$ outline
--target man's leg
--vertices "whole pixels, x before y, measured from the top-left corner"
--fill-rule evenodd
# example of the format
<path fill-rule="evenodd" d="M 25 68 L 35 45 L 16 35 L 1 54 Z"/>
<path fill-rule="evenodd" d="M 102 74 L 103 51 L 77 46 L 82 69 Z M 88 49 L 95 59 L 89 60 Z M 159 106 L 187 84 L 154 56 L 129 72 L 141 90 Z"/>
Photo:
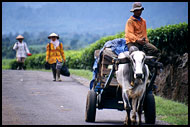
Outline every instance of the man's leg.
<path fill-rule="evenodd" d="M 146 55 L 155 56 L 158 58 L 154 60 L 150 60 L 148 61 L 154 65 L 156 62 L 156 65 L 161 66 L 163 65 L 159 62 L 157 61 L 159 61 L 161 57 L 161 53 L 160 52 L 154 45 L 150 43 L 146 43 L 143 47 L 146 54 Z"/>
<path fill-rule="evenodd" d="M 159 50 L 152 44 L 150 43 L 146 43 L 143 47 L 146 54 L 148 55 L 152 55 L 157 57 L 158 58 L 159 58 L 161 54 Z"/>
<path fill-rule="evenodd" d="M 147 56 L 148 55 L 156 56 L 158 58 L 155 60 L 149 60 L 149 62 L 153 63 L 153 64 L 157 62 L 158 61 L 159 61 L 161 54 L 159 50 L 152 44 L 150 43 L 146 43 L 143 47 Z M 149 78 L 152 79 L 153 74 L 155 70 L 154 71 L 154 67 L 150 67 L 149 65 L 150 74 Z M 157 87 L 154 83 L 152 86 L 152 90 L 156 90 Z"/>
<path fill-rule="evenodd" d="M 141 51 L 143 48 L 143 46 L 137 43 L 129 42 L 127 45 L 128 50 L 129 50 L 131 46 L 135 46 Z"/>
<path fill-rule="evenodd" d="M 23 56 L 21 59 L 21 69 L 24 70 L 24 64 L 25 58 Z"/>
<path fill-rule="evenodd" d="M 20 70 L 21 68 L 21 57 L 17 57 L 17 70 Z"/>

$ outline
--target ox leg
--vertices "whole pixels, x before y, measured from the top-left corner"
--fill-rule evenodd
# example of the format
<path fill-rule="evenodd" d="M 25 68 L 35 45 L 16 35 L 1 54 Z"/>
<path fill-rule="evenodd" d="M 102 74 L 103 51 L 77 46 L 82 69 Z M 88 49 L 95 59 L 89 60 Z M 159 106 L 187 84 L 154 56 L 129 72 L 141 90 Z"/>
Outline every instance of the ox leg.
<path fill-rule="evenodd" d="M 142 110 L 141 107 L 138 111 L 139 124 L 140 126 L 142 124 L 141 119 Z"/>
<path fill-rule="evenodd" d="M 130 116 L 131 106 L 129 102 L 129 99 L 127 95 L 126 90 L 124 90 L 122 94 L 124 105 L 124 107 L 127 113 L 126 116 L 126 118 L 124 122 L 125 125 L 130 125 L 131 123 Z"/>
<path fill-rule="evenodd" d="M 132 99 L 132 105 L 133 109 L 131 121 L 133 125 L 134 124 L 135 126 L 136 122 L 136 109 L 137 103 L 137 99 L 135 98 L 136 99 Z"/>
<path fill-rule="evenodd" d="M 129 109 L 131 110 L 131 107 L 128 96 L 127 97 L 127 93 L 123 93 L 123 97 L 124 107 L 126 110 Z"/>
<path fill-rule="evenodd" d="M 144 101 L 145 93 L 145 91 L 143 95 L 143 96 L 140 97 L 138 101 L 137 112 L 138 112 L 139 124 L 140 126 L 142 124 L 141 120 L 142 108 L 143 110 L 142 106 Z"/>
<path fill-rule="evenodd" d="M 128 109 L 126 109 L 127 114 L 126 115 L 125 122 L 124 120 L 124 125 L 131 125 L 130 112 L 131 111 L 128 107 Z"/>
<path fill-rule="evenodd" d="M 127 110 L 126 120 L 128 124 L 126 125 L 131 125 L 130 112 L 132 110 L 128 109 Z"/>

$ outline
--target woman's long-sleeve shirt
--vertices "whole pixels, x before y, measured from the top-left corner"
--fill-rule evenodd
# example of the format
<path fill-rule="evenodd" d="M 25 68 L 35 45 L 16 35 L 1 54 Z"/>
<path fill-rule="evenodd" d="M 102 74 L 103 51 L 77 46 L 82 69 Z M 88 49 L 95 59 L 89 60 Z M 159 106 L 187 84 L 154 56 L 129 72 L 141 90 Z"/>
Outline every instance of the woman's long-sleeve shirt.
<path fill-rule="evenodd" d="M 46 47 L 46 61 L 50 64 L 56 63 L 56 59 L 57 60 L 60 62 L 62 62 L 62 57 L 64 61 L 66 60 L 65 57 L 63 48 L 63 44 L 61 42 L 60 45 L 55 48 L 54 49 L 54 45 L 51 43 L 48 43 Z M 50 44 L 50 46 L 48 45 Z"/>

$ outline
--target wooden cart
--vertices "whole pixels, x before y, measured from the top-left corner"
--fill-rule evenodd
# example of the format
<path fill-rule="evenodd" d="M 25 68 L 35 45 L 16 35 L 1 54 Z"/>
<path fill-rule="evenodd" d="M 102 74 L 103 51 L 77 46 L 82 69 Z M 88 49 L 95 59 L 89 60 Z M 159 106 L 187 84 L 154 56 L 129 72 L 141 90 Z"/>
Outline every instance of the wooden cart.
<path fill-rule="evenodd" d="M 98 64 L 98 69 L 99 69 L 94 82 L 92 90 L 88 91 L 87 99 L 86 104 L 85 121 L 88 122 L 94 122 L 95 120 L 96 112 L 96 108 L 101 109 L 117 109 L 121 111 L 124 110 L 124 103 L 123 103 L 121 87 L 117 81 L 115 72 L 117 69 L 117 62 L 121 63 L 125 63 L 125 61 L 119 60 L 117 59 L 117 55 L 113 53 L 111 49 L 110 48 L 106 48 L 103 52 L 99 63 Z M 148 123 L 154 124 L 156 116 L 155 111 L 155 102 L 153 94 L 148 94 L 150 88 L 146 88 L 148 89 L 145 98 L 143 106 L 145 114 L 145 122 Z M 100 51 L 101 50 L 96 50 L 94 54 L 94 55 L 97 59 Z M 151 80 L 154 81 L 154 80 L 156 76 L 157 70 L 156 70 L 154 75 Z M 150 82 L 151 85 L 154 82 Z"/>

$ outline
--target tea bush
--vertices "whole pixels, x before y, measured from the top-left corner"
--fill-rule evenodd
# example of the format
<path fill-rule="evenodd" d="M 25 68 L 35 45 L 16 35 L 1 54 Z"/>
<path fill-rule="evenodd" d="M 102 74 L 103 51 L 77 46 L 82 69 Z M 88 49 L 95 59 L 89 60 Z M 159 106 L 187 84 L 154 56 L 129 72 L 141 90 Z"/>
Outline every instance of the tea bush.
<path fill-rule="evenodd" d="M 170 56 L 178 54 L 182 55 L 183 53 L 188 52 L 188 48 L 187 44 L 188 40 L 188 24 L 186 23 L 179 23 L 181 24 L 170 25 L 154 29 L 148 29 L 147 32 L 150 43 L 151 43 L 157 47 L 161 52 L 162 53 L 162 57 L 166 59 L 169 55 Z M 78 69 L 88 69 L 92 70 L 92 68 L 94 61 L 94 51 L 98 49 L 101 49 L 106 42 L 117 38 L 124 38 L 126 33 L 122 32 L 112 36 L 102 37 L 101 39 L 81 50 L 71 50 L 65 51 L 66 61 L 66 63 L 69 68 Z M 40 53 L 42 54 L 37 54 L 29 57 L 26 59 L 25 66 L 28 68 L 35 68 L 37 69 L 44 68 L 46 54 L 44 53 Z M 16 64 L 14 63 L 17 61 L 13 61 L 12 63 L 11 61 L 11 69 L 15 69 Z M 164 59 L 163 62 L 165 62 Z"/>

